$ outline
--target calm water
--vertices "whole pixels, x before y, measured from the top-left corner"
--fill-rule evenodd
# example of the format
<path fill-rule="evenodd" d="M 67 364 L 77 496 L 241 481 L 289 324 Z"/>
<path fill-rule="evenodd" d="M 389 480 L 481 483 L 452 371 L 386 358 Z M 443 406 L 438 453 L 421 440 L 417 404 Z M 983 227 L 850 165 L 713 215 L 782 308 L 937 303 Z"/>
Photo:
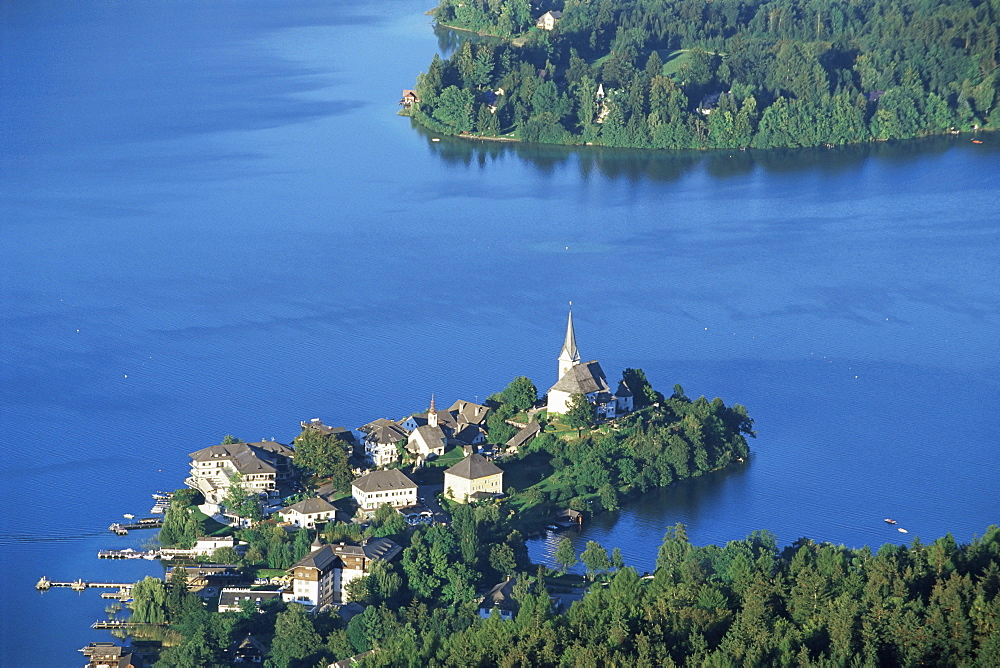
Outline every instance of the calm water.
<path fill-rule="evenodd" d="M 482 398 L 522 372 L 544 389 L 553 383 L 567 300 L 574 300 L 580 351 L 614 374 L 626 366 L 641 366 L 656 385 L 746 404 L 758 425 L 753 457 L 746 467 L 671 488 L 589 526 L 577 539 L 622 547 L 627 563 L 649 570 L 665 527 L 683 520 L 697 543 L 724 542 L 767 527 L 785 544 L 803 536 L 856 546 L 908 539 L 880 522 L 891 516 L 926 541 L 949 531 L 964 542 L 1000 519 L 996 421 L 1000 294 L 1000 137 L 972 146 L 968 138 L 819 152 L 662 155 L 435 142 L 394 114 L 398 98 L 439 46 L 421 2 L 406 0 L 369 7 L 329 2 L 1 2 L 0 176 L 2 464 L 0 664 L 78 666 L 78 647 L 109 636 L 87 627 L 104 613 L 98 593 L 34 592 L 37 577 L 135 580 L 159 564 L 98 562 L 97 549 L 141 544 L 149 535 L 118 539 L 104 529 L 123 513 L 146 514 L 152 491 L 181 485 L 189 452 L 232 435 L 290 440 L 303 418 L 351 426 L 425 407 L 432 392 L 444 400 Z M 544 561 L 553 545 L 539 540 L 531 553 Z"/>

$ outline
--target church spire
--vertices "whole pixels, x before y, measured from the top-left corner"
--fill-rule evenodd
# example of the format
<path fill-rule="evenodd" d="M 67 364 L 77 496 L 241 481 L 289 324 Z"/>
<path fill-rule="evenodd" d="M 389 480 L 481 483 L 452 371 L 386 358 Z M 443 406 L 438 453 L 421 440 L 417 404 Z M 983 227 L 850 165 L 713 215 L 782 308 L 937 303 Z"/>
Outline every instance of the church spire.
<path fill-rule="evenodd" d="M 427 422 L 428 426 L 433 427 L 438 427 L 438 418 L 436 409 L 435 404 L 435 398 L 433 392 L 432 395 L 429 410 L 427 416 Z"/>
<path fill-rule="evenodd" d="M 572 308 L 572 302 L 570 302 L 570 307 L 564 344 L 558 359 L 559 361 L 559 378 L 562 378 L 569 369 L 580 362 L 580 358 L 575 339 L 575 332 L 573 323 Z"/>

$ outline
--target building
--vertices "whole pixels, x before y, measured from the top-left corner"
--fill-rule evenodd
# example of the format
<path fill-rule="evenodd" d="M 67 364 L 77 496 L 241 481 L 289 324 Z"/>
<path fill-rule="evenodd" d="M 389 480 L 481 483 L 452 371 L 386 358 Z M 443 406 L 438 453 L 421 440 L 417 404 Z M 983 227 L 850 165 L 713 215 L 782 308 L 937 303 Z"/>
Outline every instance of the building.
<path fill-rule="evenodd" d="M 389 538 L 367 539 L 362 545 L 319 545 L 314 542 L 314 550 L 290 568 L 292 579 L 292 591 L 284 597 L 286 601 L 298 603 L 315 610 L 321 610 L 329 605 L 338 605 L 344 602 L 347 584 L 368 573 L 373 562 L 378 560 L 391 561 L 402 552 L 402 548 Z"/>
<path fill-rule="evenodd" d="M 419 103 L 419 96 L 415 90 L 405 89 L 402 92 L 401 99 L 399 104 L 405 108 L 409 108 L 414 104 Z"/>
<path fill-rule="evenodd" d="M 252 635 L 248 634 L 241 640 L 237 640 L 232 643 L 229 649 L 229 653 L 232 664 L 262 664 L 268 653 L 267 647 L 260 641 Z"/>
<path fill-rule="evenodd" d="M 540 16 L 536 23 L 536 27 L 543 30 L 549 31 L 553 30 L 556 24 L 563 14 L 559 11 L 548 11 Z"/>
<path fill-rule="evenodd" d="M 314 528 L 318 524 L 322 524 L 336 519 L 337 509 L 326 499 L 321 496 L 304 500 L 282 509 L 277 512 L 284 520 L 301 528 Z"/>
<path fill-rule="evenodd" d="M 414 428 L 409 434 L 406 449 L 420 460 L 443 455 L 448 442 L 448 436 L 443 425 L 439 424 L 439 415 L 435 407 L 435 401 L 432 395 L 430 408 L 426 416 L 426 422 Z M 417 423 L 416 416 L 411 416 L 409 420 Z M 448 428 L 448 432 L 453 432 L 452 428 Z"/>
<path fill-rule="evenodd" d="M 576 343 L 572 312 L 570 310 L 564 343 L 558 359 L 558 381 L 549 389 L 547 401 L 547 412 L 563 414 L 568 412 L 572 396 L 576 394 L 582 394 L 595 406 L 598 418 L 611 419 L 630 412 L 633 407 L 633 394 L 623 381 L 619 383 L 616 393 L 612 393 L 600 364 L 595 360 L 582 363 Z"/>
<path fill-rule="evenodd" d="M 274 441 L 263 441 L 252 443 L 236 443 L 211 446 L 189 454 L 191 461 L 190 476 L 185 480 L 185 484 L 200 491 L 210 504 L 218 505 L 227 494 L 233 479 L 237 474 L 242 477 L 241 485 L 249 492 L 276 498 L 280 496 L 280 487 L 291 480 L 295 474 L 291 462 L 295 452 L 291 447 Z"/>
<path fill-rule="evenodd" d="M 444 492 L 447 497 L 462 503 L 489 498 L 503 494 L 503 470 L 490 462 L 480 454 L 473 453 L 445 471 L 444 478 Z"/>
<path fill-rule="evenodd" d="M 88 660 L 87 668 L 134 668 L 135 664 L 132 660 L 132 650 L 109 642 L 94 642 L 80 650 Z"/>
<path fill-rule="evenodd" d="M 378 468 L 392 465 L 398 460 L 399 456 L 397 445 L 400 441 L 406 441 L 408 437 L 408 430 L 398 423 L 384 418 L 380 418 L 358 428 L 356 435 L 359 441 L 363 443 L 365 456 L 370 466 Z"/>
<path fill-rule="evenodd" d="M 373 471 L 353 481 L 352 486 L 352 494 L 362 511 L 372 511 L 384 504 L 397 508 L 417 504 L 417 485 L 396 468 L 382 471 Z"/>
<path fill-rule="evenodd" d="M 516 579 L 509 576 L 507 580 L 496 585 L 485 595 L 479 606 L 479 616 L 484 619 L 489 618 L 495 609 L 501 618 L 506 621 L 512 620 L 520 607 L 513 597 L 513 591 L 516 584 Z"/>
<path fill-rule="evenodd" d="M 218 606 L 218 612 L 239 612 L 243 601 L 248 600 L 253 602 L 255 606 L 259 608 L 265 603 L 272 600 L 281 598 L 282 594 L 281 590 L 256 590 L 248 588 L 223 588 L 220 594 Z"/>
<path fill-rule="evenodd" d="M 539 422 L 534 419 L 529 423 L 506 442 L 505 446 L 511 452 L 516 453 L 523 447 L 532 441 L 541 431 L 541 426 Z"/>
<path fill-rule="evenodd" d="M 245 552 L 248 547 L 246 543 L 239 541 L 234 536 L 228 536 L 224 537 L 202 537 L 197 539 L 193 547 L 189 549 L 171 548 L 160 548 L 159 553 L 166 557 L 211 557 L 214 552 L 221 548 L 229 547 L 234 549 L 239 553 Z"/>

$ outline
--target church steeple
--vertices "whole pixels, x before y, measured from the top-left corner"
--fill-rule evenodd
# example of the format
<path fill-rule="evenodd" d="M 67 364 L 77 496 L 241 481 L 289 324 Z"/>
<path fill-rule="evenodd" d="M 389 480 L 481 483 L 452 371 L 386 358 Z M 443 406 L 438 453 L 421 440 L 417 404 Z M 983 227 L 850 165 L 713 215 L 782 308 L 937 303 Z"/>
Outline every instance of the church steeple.
<path fill-rule="evenodd" d="M 564 344 L 558 359 L 559 361 L 559 378 L 561 379 L 570 368 L 580 362 L 580 356 L 576 344 L 572 313 L 572 302 L 570 302 L 570 308 Z"/>
<path fill-rule="evenodd" d="M 429 410 L 427 416 L 427 422 L 428 426 L 433 427 L 438 427 L 438 417 L 435 405 L 435 400 L 433 392 L 432 394 L 431 401 Z"/>

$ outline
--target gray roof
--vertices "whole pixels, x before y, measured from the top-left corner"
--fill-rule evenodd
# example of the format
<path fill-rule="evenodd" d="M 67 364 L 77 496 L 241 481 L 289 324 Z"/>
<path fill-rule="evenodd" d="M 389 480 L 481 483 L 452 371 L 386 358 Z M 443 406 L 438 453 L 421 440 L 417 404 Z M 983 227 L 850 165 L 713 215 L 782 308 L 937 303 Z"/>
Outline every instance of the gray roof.
<path fill-rule="evenodd" d="M 389 469 L 380 471 L 373 471 L 353 481 L 351 485 L 366 493 L 401 489 L 416 488 L 416 484 L 410 480 L 407 476 L 397 469 Z"/>
<path fill-rule="evenodd" d="M 390 539 L 382 537 L 382 538 L 370 538 L 361 545 L 334 545 L 332 548 L 336 554 L 346 556 L 363 556 L 370 560 L 376 559 L 388 561 L 392 559 L 402 551 L 402 547 Z"/>
<path fill-rule="evenodd" d="M 454 434 L 454 439 L 463 443 L 464 444 L 470 444 L 474 441 L 479 438 L 482 433 L 481 428 L 472 424 L 468 424 Z"/>
<path fill-rule="evenodd" d="M 538 435 L 541 431 L 541 425 L 536 419 L 532 421 L 506 442 L 507 447 L 521 447 Z"/>
<path fill-rule="evenodd" d="M 286 458 L 294 456 L 294 450 L 288 446 L 274 441 L 264 441 L 253 443 L 238 443 L 210 446 L 189 454 L 193 461 L 209 461 L 219 459 L 229 460 L 233 462 L 238 471 L 242 473 L 271 473 L 275 471 L 281 456 Z"/>
<path fill-rule="evenodd" d="M 407 438 L 407 431 L 397 423 L 384 418 L 380 418 L 359 428 L 359 430 L 367 435 L 366 440 L 372 441 L 382 444 L 391 444 Z"/>
<path fill-rule="evenodd" d="M 317 497 L 304 500 L 282 509 L 278 513 L 293 510 L 305 514 L 313 514 L 317 513 L 335 511 L 335 507 L 328 501 L 321 497 Z"/>
<path fill-rule="evenodd" d="M 614 395 L 620 398 L 629 397 L 633 396 L 633 393 L 630 389 L 625 381 L 621 380 Z"/>
<path fill-rule="evenodd" d="M 469 480 L 477 479 L 504 472 L 501 469 L 487 460 L 481 454 L 473 453 L 445 471 L 445 473 Z"/>
<path fill-rule="evenodd" d="M 321 571 L 327 571 L 333 566 L 335 561 L 338 559 L 330 545 L 326 545 L 314 550 L 294 564 L 292 568 L 302 567 L 311 568 L 315 568 Z"/>
<path fill-rule="evenodd" d="M 440 426 L 436 427 L 432 427 L 427 425 L 422 425 L 412 432 L 409 438 L 409 443 L 412 444 L 418 434 L 423 441 L 429 448 L 444 447 L 446 444 L 447 438 L 444 431 Z"/>
<path fill-rule="evenodd" d="M 480 606 L 481 609 L 491 609 L 495 607 L 503 610 L 512 611 L 516 611 L 518 606 L 513 597 L 513 590 L 516 583 L 516 579 L 512 577 L 494 586 L 485 596 Z"/>
<path fill-rule="evenodd" d="M 489 411 L 489 407 L 475 403 L 462 400 L 458 400 L 448 409 L 448 413 L 454 416 L 459 423 L 465 423 L 478 425 L 484 422 Z"/>
<path fill-rule="evenodd" d="M 579 362 L 580 358 L 579 352 L 575 340 L 575 333 L 571 309 L 568 316 L 567 328 L 564 343 L 560 353 L 559 359 L 568 361 Z"/>
<path fill-rule="evenodd" d="M 557 390 L 572 394 L 590 394 L 596 392 L 610 392 L 604 372 L 597 361 L 591 361 L 586 363 L 577 364 L 571 367 L 550 390 Z"/>

